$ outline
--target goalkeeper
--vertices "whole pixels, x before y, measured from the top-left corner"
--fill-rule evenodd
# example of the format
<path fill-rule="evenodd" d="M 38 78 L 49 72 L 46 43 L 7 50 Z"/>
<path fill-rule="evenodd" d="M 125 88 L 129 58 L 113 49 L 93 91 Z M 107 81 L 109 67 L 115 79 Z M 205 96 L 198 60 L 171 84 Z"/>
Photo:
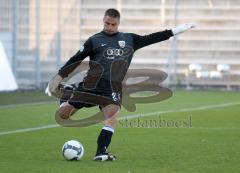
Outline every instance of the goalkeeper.
<path fill-rule="evenodd" d="M 51 96 L 56 94 L 63 79 L 69 75 L 86 57 L 90 57 L 88 74 L 81 83 L 77 86 L 76 90 L 98 95 L 108 98 L 112 102 L 99 104 L 99 106 L 104 116 L 105 121 L 97 140 L 97 150 L 93 160 L 100 161 L 111 161 L 116 159 L 115 155 L 109 153 L 107 149 L 110 144 L 112 136 L 114 133 L 117 123 L 117 118 L 121 105 L 121 98 L 122 94 L 121 91 L 122 87 L 121 83 L 131 62 L 134 52 L 143 47 L 156 43 L 167 40 L 171 37 L 186 31 L 194 27 L 192 24 L 182 24 L 171 29 L 158 32 L 143 36 L 132 33 L 127 33 L 119 32 L 118 29 L 120 22 L 120 13 L 115 9 L 106 9 L 103 19 L 103 30 L 88 38 L 87 40 L 77 53 L 70 58 L 63 67 L 59 69 L 58 74 L 50 81 L 46 90 L 46 93 Z M 84 107 L 90 107 L 96 105 L 88 102 L 78 102 L 70 100 L 62 100 L 59 108 L 57 109 L 56 114 L 62 118 L 67 119 L 78 110 Z M 125 62 L 123 63 L 117 63 L 119 62 Z"/>

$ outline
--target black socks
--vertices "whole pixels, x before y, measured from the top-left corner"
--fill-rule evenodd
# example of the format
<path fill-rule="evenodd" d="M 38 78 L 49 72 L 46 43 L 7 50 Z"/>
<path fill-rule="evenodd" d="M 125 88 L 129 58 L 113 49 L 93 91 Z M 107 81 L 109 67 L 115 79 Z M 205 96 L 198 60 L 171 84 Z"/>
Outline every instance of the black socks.
<path fill-rule="evenodd" d="M 98 155 L 102 153 L 106 152 L 107 149 L 111 141 L 112 136 L 114 132 L 114 130 L 111 126 L 105 125 L 102 129 L 98 137 L 97 142 L 98 145 L 96 155 Z"/>

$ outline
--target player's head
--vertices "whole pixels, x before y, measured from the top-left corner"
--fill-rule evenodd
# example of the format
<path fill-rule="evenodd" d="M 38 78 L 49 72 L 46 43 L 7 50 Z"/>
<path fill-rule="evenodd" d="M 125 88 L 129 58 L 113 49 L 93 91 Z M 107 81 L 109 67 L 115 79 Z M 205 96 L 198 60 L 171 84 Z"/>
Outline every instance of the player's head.
<path fill-rule="evenodd" d="M 103 29 L 105 33 L 110 34 L 110 35 L 115 33 L 118 32 L 118 28 L 120 21 L 120 12 L 119 14 L 118 10 L 114 9 L 110 8 L 112 9 L 107 9 L 105 12 L 103 20 L 104 28 L 105 29 Z"/>

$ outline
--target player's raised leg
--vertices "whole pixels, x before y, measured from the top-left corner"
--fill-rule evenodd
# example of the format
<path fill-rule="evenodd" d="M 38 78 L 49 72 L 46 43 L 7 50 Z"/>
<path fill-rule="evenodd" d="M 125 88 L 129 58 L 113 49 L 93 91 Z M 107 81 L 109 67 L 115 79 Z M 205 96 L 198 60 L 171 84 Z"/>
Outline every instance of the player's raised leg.
<path fill-rule="evenodd" d="M 74 108 L 75 107 L 71 105 L 67 102 L 62 102 L 64 103 L 61 103 L 59 108 L 56 110 L 55 115 L 57 115 L 57 116 L 62 118 L 63 119 L 69 119 L 71 115 L 72 116 L 75 112 L 77 112 L 78 109 Z"/>

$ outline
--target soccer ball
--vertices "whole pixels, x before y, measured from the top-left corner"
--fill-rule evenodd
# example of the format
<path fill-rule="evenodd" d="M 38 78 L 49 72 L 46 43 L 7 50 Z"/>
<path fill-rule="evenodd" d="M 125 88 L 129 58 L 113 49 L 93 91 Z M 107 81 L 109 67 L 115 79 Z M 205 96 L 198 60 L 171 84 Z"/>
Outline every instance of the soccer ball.
<path fill-rule="evenodd" d="M 83 145 L 79 142 L 75 140 L 71 140 L 66 142 L 65 142 L 62 148 L 62 154 L 65 159 L 68 160 L 72 161 L 73 160 L 80 160 L 83 156 L 84 154 L 84 150 Z"/>

